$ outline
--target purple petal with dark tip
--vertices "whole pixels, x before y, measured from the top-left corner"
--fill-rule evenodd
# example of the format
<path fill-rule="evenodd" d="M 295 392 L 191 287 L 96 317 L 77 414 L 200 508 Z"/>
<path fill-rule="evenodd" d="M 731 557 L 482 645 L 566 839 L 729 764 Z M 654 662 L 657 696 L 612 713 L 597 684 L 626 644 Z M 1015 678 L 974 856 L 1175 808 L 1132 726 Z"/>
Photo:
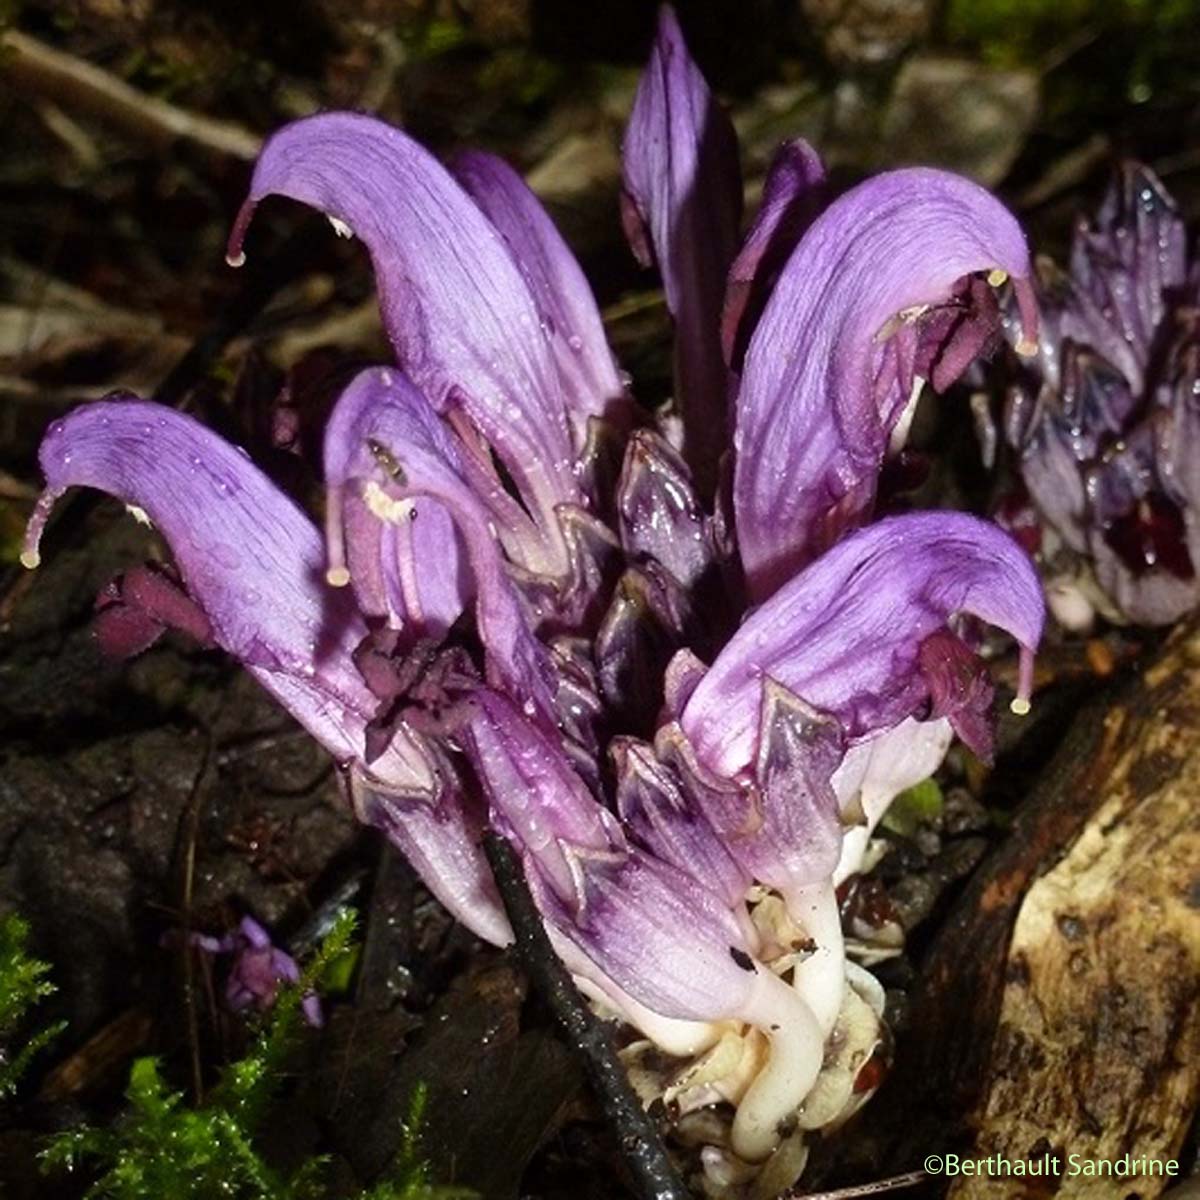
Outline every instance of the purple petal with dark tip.
<path fill-rule="evenodd" d="M 440 597 L 450 596 L 456 603 L 439 613 L 437 625 L 445 626 L 470 595 L 475 597 L 478 630 L 487 652 L 488 671 L 493 684 L 524 700 L 549 721 L 553 721 L 552 673 L 544 648 L 533 636 L 491 528 L 487 512 L 461 474 L 458 444 L 423 395 L 399 371 L 374 367 L 359 374 L 340 397 L 326 429 L 325 474 L 331 500 L 327 507 L 333 546 L 341 541 L 339 497 L 353 486 L 380 522 L 395 528 L 382 534 L 381 545 L 393 544 L 394 564 L 385 563 L 383 574 L 397 576 L 402 604 L 420 613 L 427 572 Z M 455 540 L 424 545 L 429 559 L 418 559 L 415 553 L 422 545 L 410 534 L 403 543 L 400 537 L 415 518 L 419 524 L 426 499 L 452 519 L 463 544 L 463 563 L 457 559 Z M 458 595 L 442 576 L 445 571 L 458 578 Z M 331 560 L 330 575 L 344 569 L 341 562 Z"/>
<path fill-rule="evenodd" d="M 608 343 L 592 291 L 577 261 L 540 202 L 517 172 L 500 158 L 484 152 L 467 151 L 454 156 L 449 169 L 502 236 L 525 280 L 549 338 L 562 385 L 563 397 L 574 428 L 576 450 L 587 442 L 589 416 L 601 417 L 621 427 L 628 424 L 630 400 Z"/>
<path fill-rule="evenodd" d="M 463 740 L 469 758 L 487 796 L 494 823 L 537 864 L 538 871 L 563 905 L 577 910 L 584 904 L 581 861 L 588 857 L 623 856 L 627 849 L 617 821 L 594 800 L 573 769 L 555 738 L 529 720 L 517 703 L 487 688 L 480 688 L 463 703 Z"/>
<path fill-rule="evenodd" d="M 992 195 L 967 180 L 933 169 L 906 169 L 875 176 L 840 198 L 815 220 L 788 261 L 748 347 L 737 403 L 734 503 L 739 547 L 752 595 L 761 601 L 868 511 L 873 500 L 877 475 L 895 429 L 910 402 L 918 347 L 912 324 L 920 312 L 952 301 L 959 280 L 975 272 L 998 272 L 1013 280 L 1022 309 L 1025 339 L 1035 345 L 1036 321 L 1028 279 L 1030 267 L 1026 242 L 1015 220 Z"/>
<path fill-rule="evenodd" d="M 374 118 L 350 113 L 328 113 L 303 119 L 284 127 L 268 140 L 255 168 L 250 191 L 231 235 L 230 252 L 235 261 L 255 206 L 269 194 L 282 194 L 313 206 L 365 242 L 373 260 L 384 323 L 401 365 L 439 412 L 459 408 L 469 416 L 504 463 L 539 525 L 542 542 L 525 547 L 527 568 L 557 575 L 565 555 L 554 517 L 554 505 L 577 498 L 568 425 L 552 350 L 533 297 L 505 242 L 476 205 L 440 164 L 404 133 Z"/>
<path fill-rule="evenodd" d="M 581 868 L 585 905 L 579 913 L 565 906 L 542 886 L 536 890 L 545 918 L 607 977 L 640 1003 L 667 1018 L 710 1021 L 733 1017 L 746 1009 L 758 971 L 766 971 L 750 954 L 745 934 L 722 899 L 689 874 L 634 848 L 619 859 L 584 861 Z"/>
<path fill-rule="evenodd" d="M 684 788 L 746 875 L 791 897 L 807 885 L 828 879 L 837 863 L 842 840 L 839 803 L 831 781 L 845 754 L 845 734 L 836 720 L 813 709 L 770 678 L 760 690 L 756 715 L 756 758 L 736 780 L 713 772 L 691 732 L 685 737 L 680 726 L 669 725 L 660 730 L 656 743 L 660 757 L 678 773 Z"/>
<path fill-rule="evenodd" d="M 802 138 L 795 138 L 779 146 L 768 170 L 758 211 L 728 274 L 722 317 L 722 346 L 727 364 L 738 369 L 749 339 L 783 267 L 805 231 L 828 201 L 825 167 L 816 151 Z"/>
<path fill-rule="evenodd" d="M 703 494 L 711 494 L 728 435 L 727 374 L 720 350 L 720 322 L 727 270 L 736 253 L 741 209 L 741 185 L 736 136 L 689 53 L 673 9 L 664 4 L 651 57 L 642 76 L 623 144 L 623 215 L 630 242 L 642 263 L 656 262 L 661 272 L 668 306 L 676 322 L 676 380 L 679 405 L 685 417 L 685 454 Z"/>
<path fill-rule="evenodd" d="M 247 667 L 338 759 L 350 759 L 362 753 L 364 727 L 377 703 L 353 667 L 351 652 L 367 632 L 348 595 L 325 585 L 323 541 L 308 517 L 236 448 L 193 419 L 167 407 L 124 396 L 84 405 L 50 426 L 38 454 L 47 485 L 28 528 L 23 562 L 36 565 L 40 531 L 55 501 L 71 485 L 100 489 L 143 511 L 171 547 L 186 591 L 207 617 L 213 639 Z"/>
<path fill-rule="evenodd" d="M 920 644 L 958 613 L 969 613 L 1012 634 L 1021 652 L 1019 700 L 1027 703 L 1032 683 L 1032 657 L 1043 630 L 1044 604 L 1039 579 L 1026 553 L 994 524 L 964 514 L 943 512 L 903 515 L 878 522 L 846 537 L 751 613 L 693 691 L 680 721 L 700 760 L 713 772 L 728 779 L 753 766 L 761 751 L 759 724 L 765 682 L 772 679 L 813 708 L 837 718 L 853 741 L 890 727 L 927 706 L 931 693 L 919 665 Z"/>

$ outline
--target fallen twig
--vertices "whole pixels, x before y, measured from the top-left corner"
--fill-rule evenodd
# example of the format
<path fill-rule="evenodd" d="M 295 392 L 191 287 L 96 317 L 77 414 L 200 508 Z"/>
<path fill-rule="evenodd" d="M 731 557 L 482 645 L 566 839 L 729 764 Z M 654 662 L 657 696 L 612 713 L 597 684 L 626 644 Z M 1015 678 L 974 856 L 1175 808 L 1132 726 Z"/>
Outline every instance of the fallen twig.
<path fill-rule="evenodd" d="M 11 88 L 54 103 L 60 107 L 73 107 L 159 149 L 178 139 L 190 141 L 217 153 L 247 161 L 256 159 L 263 139 L 239 125 L 199 115 L 141 92 L 108 71 L 12 29 L 0 37 L 0 52 L 4 57 L 5 79 Z"/>

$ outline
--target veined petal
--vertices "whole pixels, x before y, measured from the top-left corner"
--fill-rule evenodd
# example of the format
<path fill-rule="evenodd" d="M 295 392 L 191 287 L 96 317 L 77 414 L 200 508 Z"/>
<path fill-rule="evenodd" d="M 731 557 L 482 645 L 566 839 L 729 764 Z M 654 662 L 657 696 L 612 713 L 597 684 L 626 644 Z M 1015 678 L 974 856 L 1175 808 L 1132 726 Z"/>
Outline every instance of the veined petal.
<path fill-rule="evenodd" d="M 1026 553 L 994 524 L 961 513 L 939 512 L 902 515 L 875 523 L 846 537 L 752 612 L 692 692 L 680 721 L 700 760 L 715 774 L 731 778 L 752 765 L 759 753 L 758 723 L 765 680 L 773 680 L 814 708 L 838 718 L 852 741 L 891 727 L 929 703 L 930 692 L 919 663 L 920 644 L 956 614 L 969 613 L 1012 634 L 1021 647 L 1021 682 L 1016 703 L 1027 704 L 1032 682 L 1032 658 L 1044 624 L 1044 602 L 1038 576 Z"/>
<path fill-rule="evenodd" d="M 623 824 L 638 843 L 660 859 L 688 873 L 721 895 L 731 909 L 742 903 L 752 878 L 739 866 L 698 805 L 691 801 L 678 776 L 657 758 L 650 746 L 630 738 L 617 738 L 611 750 L 617 774 L 617 806 Z"/>
<path fill-rule="evenodd" d="M 573 428 L 577 452 L 587 443 L 589 417 L 601 417 L 619 426 L 628 424 L 630 400 L 608 343 L 593 293 L 580 267 L 549 215 L 518 173 L 498 156 L 476 150 L 457 154 L 449 165 L 453 174 L 502 236 L 527 284 L 547 332 L 562 385 L 563 396 Z"/>
<path fill-rule="evenodd" d="M 402 366 L 439 412 L 460 408 L 474 422 L 507 468 L 539 524 L 541 542 L 524 546 L 528 569 L 558 575 L 566 557 L 554 515 L 554 505 L 577 498 L 567 420 L 551 349 L 532 295 L 501 236 L 449 173 L 412 139 L 382 121 L 358 114 L 330 113 L 301 119 L 276 132 L 266 143 L 230 239 L 230 261 L 239 261 L 243 237 L 257 203 L 270 194 L 285 195 L 315 207 L 367 244 L 374 265 L 384 323 Z"/>
<path fill-rule="evenodd" d="M 759 970 L 746 949 L 745 935 L 726 902 L 696 878 L 627 843 L 615 818 L 589 793 L 553 737 L 530 723 L 508 699 L 482 688 L 464 703 L 464 745 L 492 809 L 492 819 L 522 854 L 531 891 L 546 922 L 594 965 L 601 988 L 609 978 L 637 1001 L 666 1018 L 707 1021 L 732 1016 L 747 1008 Z"/>
<path fill-rule="evenodd" d="M 699 743 L 674 723 L 661 728 L 656 740 L 659 757 L 676 771 L 691 802 L 701 811 L 746 876 L 781 891 L 791 909 L 807 887 L 826 881 L 837 863 L 842 836 L 839 803 L 831 781 L 845 754 L 844 732 L 835 719 L 814 709 L 770 678 L 759 689 L 755 722 L 755 758 L 737 778 L 716 772 L 703 757 Z"/>
<path fill-rule="evenodd" d="M 479 688 L 463 704 L 463 736 L 466 752 L 485 792 L 495 824 L 536 864 L 537 871 L 562 905 L 578 911 L 585 902 L 582 886 L 582 860 L 622 857 L 627 849 L 617 821 L 599 805 L 574 771 L 555 737 L 529 720 L 517 704 L 489 688 Z"/>
<path fill-rule="evenodd" d="M 685 1020 L 711 1021 L 737 1016 L 747 1008 L 758 972 L 766 972 L 745 949 L 745 936 L 724 901 L 692 876 L 635 848 L 615 860 L 584 862 L 581 870 L 586 903 L 580 912 L 564 905 L 542 885 L 539 897 L 544 917 L 602 972 L 636 1000 L 662 1016 Z"/>
<path fill-rule="evenodd" d="M 382 534 L 383 544 L 408 532 L 410 540 L 394 550 L 406 604 L 420 606 L 425 572 L 431 572 L 434 581 L 455 562 L 455 541 L 424 545 L 430 561 L 418 561 L 414 552 L 422 547 L 406 528 L 422 518 L 425 497 L 453 520 L 463 544 L 465 562 L 459 564 L 460 605 L 474 595 L 479 633 L 487 652 L 488 673 L 493 683 L 523 700 L 553 724 L 552 671 L 543 647 L 533 636 L 483 507 L 459 471 L 459 452 L 454 438 L 422 394 L 398 371 L 375 367 L 359 374 L 342 394 L 326 428 L 325 481 L 333 499 L 326 508 L 331 524 L 330 545 L 340 545 L 338 496 L 355 483 L 377 519 L 397 531 Z M 337 582 L 347 582 L 352 574 L 336 556 L 331 559 L 329 573 Z"/>
<path fill-rule="evenodd" d="M 436 798 L 400 795 L 381 791 L 362 781 L 355 788 L 355 809 L 360 819 L 382 831 L 399 849 L 435 897 L 458 920 L 484 940 L 501 947 L 512 941 L 512 933 L 480 842 L 485 819 L 470 804 L 455 779 L 444 777 Z"/>
<path fill-rule="evenodd" d="M 913 395 L 912 363 L 916 349 L 906 324 L 931 307 L 948 302 L 962 277 L 982 270 L 994 281 L 1012 278 L 1021 307 L 1028 348 L 1036 345 L 1036 314 L 1033 307 L 1028 250 L 1017 221 L 985 190 L 962 178 L 932 169 L 905 169 L 871 178 L 835 202 L 814 221 L 784 268 L 748 348 L 737 402 L 734 501 L 739 547 L 752 595 L 761 601 L 862 515 L 872 504 L 877 474 L 893 432 Z"/>
<path fill-rule="evenodd" d="M 736 252 L 741 209 L 741 185 L 736 137 L 729 119 L 716 102 L 689 53 L 673 9 L 664 4 L 651 57 L 642 76 L 623 144 L 623 215 L 630 242 L 642 263 L 658 262 L 668 303 L 676 325 L 676 379 L 679 403 L 684 416 L 684 452 L 703 494 L 712 494 L 717 463 L 728 439 L 727 374 L 719 346 L 720 321 L 726 274 Z"/>
<path fill-rule="evenodd" d="M 354 668 L 350 654 L 367 632 L 349 596 L 325 585 L 323 540 L 307 516 L 241 452 L 195 420 L 167 407 L 119 394 L 78 408 L 50 426 L 38 454 L 47 485 L 28 527 L 23 562 L 37 565 L 40 532 L 55 502 L 71 485 L 98 488 L 141 510 L 170 544 L 185 588 L 208 619 L 213 640 L 240 661 L 340 760 L 352 759 L 363 752 L 363 730 L 377 703 Z"/>
<path fill-rule="evenodd" d="M 828 201 L 825 167 L 816 151 L 802 138 L 795 138 L 780 145 L 768 169 L 758 210 L 728 275 L 722 318 L 722 346 L 727 364 L 737 369 L 744 354 L 745 347 L 783 267 L 800 238 Z"/>

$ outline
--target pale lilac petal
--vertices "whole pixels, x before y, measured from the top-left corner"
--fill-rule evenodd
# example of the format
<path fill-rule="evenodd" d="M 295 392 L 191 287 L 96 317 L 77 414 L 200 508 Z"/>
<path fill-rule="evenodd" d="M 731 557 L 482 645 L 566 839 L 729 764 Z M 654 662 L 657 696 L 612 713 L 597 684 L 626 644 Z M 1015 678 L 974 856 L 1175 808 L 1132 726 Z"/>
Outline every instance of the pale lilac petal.
<path fill-rule="evenodd" d="M 616 820 L 596 802 L 572 768 L 556 738 L 527 719 L 520 706 L 490 689 L 480 688 L 465 701 L 463 738 L 470 761 L 484 788 L 492 813 L 492 821 L 537 863 L 539 873 L 563 905 L 577 909 L 584 903 L 581 862 L 586 858 L 621 857 L 627 850 Z"/>
<path fill-rule="evenodd" d="M 921 721 L 909 717 L 897 726 L 857 744 L 848 751 L 832 780 L 844 815 L 849 820 L 852 810 L 858 810 L 868 831 L 873 830 L 897 795 L 932 776 L 940 765 L 953 739 L 953 734 L 948 721 L 943 718 Z"/>
<path fill-rule="evenodd" d="M 439 411 L 463 410 L 503 461 L 539 525 L 542 542 L 525 547 L 527 567 L 554 575 L 562 568 L 564 552 L 554 516 L 554 505 L 577 498 L 568 425 L 550 342 L 541 325 L 538 308 L 502 237 L 447 171 L 406 134 L 374 118 L 347 112 L 308 117 L 284 127 L 268 140 L 256 166 L 249 194 L 231 236 L 230 253 L 235 261 L 255 206 L 269 194 L 282 194 L 311 205 L 364 241 L 372 255 L 384 324 L 403 368 Z"/>
<path fill-rule="evenodd" d="M 705 760 L 702 747 L 689 730 L 686 737 L 679 725 L 669 725 L 660 730 L 655 744 L 661 759 L 676 771 L 686 792 L 746 875 L 781 892 L 791 903 L 808 885 L 826 882 L 837 862 L 843 832 L 832 778 L 845 754 L 845 736 L 838 721 L 814 709 L 770 678 L 757 691 L 755 721 L 755 759 L 736 780 L 722 775 Z M 690 704 L 682 727 L 686 730 Z"/>
<path fill-rule="evenodd" d="M 695 877 L 633 848 L 618 860 L 583 863 L 584 910 L 577 912 L 563 904 L 543 886 L 538 895 L 545 918 L 604 974 L 632 997 L 660 1015 L 674 1019 L 708 1021 L 735 1017 L 747 1009 L 758 973 L 766 971 L 748 952 L 744 933 L 721 898 L 696 881 Z"/>
<path fill-rule="evenodd" d="M 1022 660 L 1019 699 L 1027 703 L 1032 675 L 1032 655 L 1042 632 L 1044 604 L 1037 573 L 1024 551 L 995 525 L 961 513 L 914 513 L 881 521 L 848 536 L 752 612 L 693 691 L 680 721 L 703 764 L 720 776 L 731 777 L 752 766 L 760 751 L 758 728 L 765 680 L 774 680 L 813 708 L 836 717 L 854 741 L 897 724 L 929 703 L 931 692 L 918 664 L 921 643 L 956 614 L 969 613 L 1010 633 L 1020 645 Z"/>
<path fill-rule="evenodd" d="M 346 760 L 362 753 L 363 728 L 376 703 L 352 664 L 351 652 L 367 632 L 348 595 L 325 585 L 323 540 L 307 516 L 238 450 L 195 420 L 172 409 L 126 396 L 84 405 L 50 426 L 38 454 L 47 486 L 30 522 L 23 561 L 36 566 L 39 534 L 56 499 L 70 486 L 96 487 L 141 510 L 169 543 L 187 592 L 208 618 L 213 639 L 251 671 L 335 757 Z"/>
<path fill-rule="evenodd" d="M 726 275 L 737 249 L 741 206 L 741 185 L 736 138 L 730 121 L 714 98 L 689 53 L 673 10 L 664 4 L 651 57 L 642 77 L 623 143 L 623 214 L 630 241 L 642 262 L 657 262 L 676 327 L 676 396 L 684 416 L 684 453 L 703 493 L 712 493 L 716 468 L 728 438 L 727 374 L 720 350 L 720 322 Z"/>
<path fill-rule="evenodd" d="M 372 368 L 357 375 L 339 399 L 326 430 L 325 466 L 331 546 L 341 542 L 339 497 L 355 486 L 380 523 L 392 527 L 381 535 L 382 546 L 392 545 L 402 601 L 410 615 L 422 612 L 426 573 L 443 596 L 452 592 L 442 574 L 450 571 L 458 582 L 457 608 L 473 596 L 480 637 L 486 649 L 489 676 L 494 684 L 525 701 L 548 720 L 553 721 L 552 674 L 544 648 L 534 637 L 483 506 L 462 476 L 458 443 L 421 393 L 399 372 L 387 368 Z M 427 503 L 453 519 L 463 547 L 463 562 L 457 562 L 457 541 L 421 543 L 406 527 L 421 524 Z M 331 578 L 348 583 L 355 570 L 334 559 L 330 563 Z M 443 610 L 431 632 L 439 631 L 457 609 Z"/>
<path fill-rule="evenodd" d="M 805 231 L 828 201 L 825 167 L 816 151 L 801 137 L 781 144 L 768 169 L 758 210 L 728 275 L 722 318 L 722 346 L 726 362 L 736 369 L 740 364 L 749 338 L 761 315 L 781 270 Z"/>
<path fill-rule="evenodd" d="M 456 155 L 449 165 L 453 174 L 504 238 L 527 284 L 548 335 L 562 385 L 563 398 L 573 425 L 577 452 L 587 443 L 589 417 L 602 418 L 622 428 L 629 423 L 630 400 L 608 342 L 593 293 L 578 263 L 543 206 L 518 173 L 502 159 L 484 152 L 468 151 Z"/>
<path fill-rule="evenodd" d="M 872 503 L 878 470 L 911 396 L 917 346 L 911 322 L 918 310 L 952 301 L 958 281 L 974 272 L 997 272 L 1015 281 L 1030 345 L 1037 330 L 1028 281 L 1030 266 L 1026 242 L 1015 220 L 992 195 L 967 180 L 933 169 L 907 169 L 876 176 L 844 195 L 815 220 L 786 264 L 747 351 L 737 404 L 734 498 L 738 542 L 752 595 L 761 601 L 847 528 L 859 522 Z"/>
<path fill-rule="evenodd" d="M 480 841 L 486 816 L 469 803 L 455 779 L 446 771 L 438 797 L 404 796 L 379 791 L 365 783 L 356 789 L 355 806 L 360 819 L 380 830 L 402 853 L 424 883 L 449 913 L 483 940 L 500 947 L 512 941 L 512 932 Z"/>
<path fill-rule="evenodd" d="M 745 935 L 723 898 L 690 875 L 628 845 L 615 818 L 597 802 L 571 768 L 556 740 L 524 718 L 519 707 L 483 688 L 465 702 L 465 747 L 492 809 L 492 820 L 521 853 L 532 893 L 546 922 L 593 964 L 601 987 L 607 979 L 662 1016 L 707 1021 L 735 1015 L 746 1006 L 758 969 L 746 949 Z"/>

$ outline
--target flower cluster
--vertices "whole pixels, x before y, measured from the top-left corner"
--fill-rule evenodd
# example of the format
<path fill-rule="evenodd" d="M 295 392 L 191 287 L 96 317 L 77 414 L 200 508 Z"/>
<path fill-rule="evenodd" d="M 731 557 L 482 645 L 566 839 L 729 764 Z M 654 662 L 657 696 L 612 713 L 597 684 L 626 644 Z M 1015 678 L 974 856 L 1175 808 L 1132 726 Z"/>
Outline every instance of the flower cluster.
<path fill-rule="evenodd" d="M 1189 264 L 1184 224 L 1174 203 L 1152 171 L 1130 162 L 1121 168 L 1093 221 L 1082 220 L 1076 230 L 1067 274 L 1046 265 L 1041 307 L 1044 315 L 1039 353 L 1010 388 L 1004 416 L 1006 439 L 1016 452 L 1018 470 L 1044 526 L 1032 532 L 1049 569 L 1048 595 L 1054 612 L 1068 628 L 1087 628 L 1098 610 L 1110 620 L 1166 625 L 1200 602 L 1196 565 L 1200 551 L 1200 478 L 1189 450 L 1200 434 L 1200 290 L 1195 263 Z"/>
<path fill-rule="evenodd" d="M 180 573 L 136 572 L 108 590 L 101 618 L 136 650 L 169 626 L 183 627 L 231 652 L 337 759 L 356 813 L 387 833 L 449 910 L 485 940 L 504 945 L 512 936 L 479 843 L 488 826 L 517 849 L 554 946 L 586 992 L 663 1052 L 688 1059 L 670 1094 L 679 1111 L 724 1099 L 737 1113 L 705 1163 L 731 1180 L 796 1134 L 845 1114 L 868 1085 L 856 1077 L 878 1038 L 879 986 L 845 958 L 835 886 L 858 869 L 869 832 L 893 796 L 935 769 L 955 731 L 982 757 L 990 753 L 992 687 L 971 642 L 980 621 L 1009 632 L 1021 648 L 1017 712 L 1026 709 L 1044 609 L 1039 581 L 1026 553 L 994 524 L 957 512 L 916 513 L 873 520 L 881 467 L 901 446 L 922 383 L 949 384 L 1000 331 L 999 287 L 1012 289 L 1028 347 L 1037 334 L 1026 243 L 1013 217 L 988 193 L 966 180 L 927 168 L 884 173 L 830 202 L 820 159 L 801 141 L 780 148 L 758 213 L 742 238 L 736 141 L 666 9 L 625 137 L 623 216 L 635 253 L 659 268 L 675 325 L 678 413 L 652 415 L 636 405 L 609 349 L 592 293 L 554 226 L 517 174 L 490 154 L 468 153 L 443 166 L 403 133 L 363 114 L 319 114 L 283 128 L 266 143 L 229 244 L 235 266 L 257 204 L 275 194 L 313 205 L 370 251 L 395 364 L 361 371 L 342 392 L 324 433 L 324 533 L 239 450 L 187 416 L 125 395 L 85 405 L 49 428 L 40 453 L 47 486 L 30 522 L 23 560 L 36 566 L 40 532 L 57 497 L 74 484 L 103 489 L 138 509 L 170 543 Z"/>

